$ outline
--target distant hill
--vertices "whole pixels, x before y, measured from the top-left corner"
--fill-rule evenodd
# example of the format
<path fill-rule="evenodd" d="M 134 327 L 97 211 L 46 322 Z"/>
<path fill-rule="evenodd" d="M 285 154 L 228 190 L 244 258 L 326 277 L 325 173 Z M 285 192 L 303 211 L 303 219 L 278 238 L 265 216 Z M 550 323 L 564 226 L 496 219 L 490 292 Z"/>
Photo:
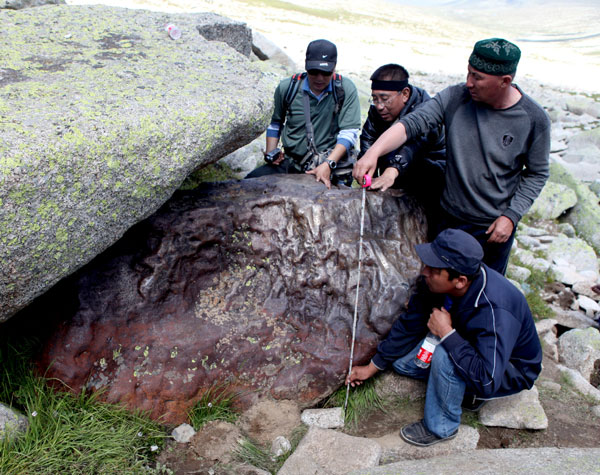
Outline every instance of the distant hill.
<path fill-rule="evenodd" d="M 386 0 L 390 2 L 401 5 L 407 5 L 425 7 L 467 7 L 477 9 L 483 9 L 509 7 L 576 7 L 580 6 L 589 7 L 600 7 L 600 2 L 597 0 L 575 0 L 571 1 L 557 0 Z"/>
<path fill-rule="evenodd" d="M 231 0 L 67 0 L 67 3 L 98 3 L 175 12 L 212 11 L 244 22 L 276 43 L 302 68 L 305 49 L 310 40 L 323 37 L 333 41 L 338 45 L 339 72 L 368 74 L 382 64 L 392 62 L 403 64 L 410 70 L 464 76 L 468 57 L 475 41 L 488 37 L 503 37 L 516 42 L 523 51 L 517 77 L 529 77 L 570 89 L 598 92 L 597 79 L 600 75 L 600 0 L 561 0 L 375 0 Z"/>

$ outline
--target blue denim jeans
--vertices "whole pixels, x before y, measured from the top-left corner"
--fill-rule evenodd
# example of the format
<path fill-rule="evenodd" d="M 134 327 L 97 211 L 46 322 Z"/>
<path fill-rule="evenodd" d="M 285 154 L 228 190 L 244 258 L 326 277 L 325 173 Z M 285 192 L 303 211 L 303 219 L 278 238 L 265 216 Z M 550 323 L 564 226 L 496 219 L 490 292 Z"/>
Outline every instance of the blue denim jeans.
<path fill-rule="evenodd" d="M 392 363 L 394 370 L 400 374 L 417 379 L 428 379 L 424 413 L 424 423 L 429 430 L 440 438 L 445 438 L 452 435 L 459 427 L 462 411 L 461 406 L 466 386 L 464 381 L 455 370 L 455 366 L 442 344 L 438 345 L 433 355 L 430 367 L 426 369 L 419 368 L 414 362 L 414 358 L 421 346 L 421 341 L 410 353 Z"/>

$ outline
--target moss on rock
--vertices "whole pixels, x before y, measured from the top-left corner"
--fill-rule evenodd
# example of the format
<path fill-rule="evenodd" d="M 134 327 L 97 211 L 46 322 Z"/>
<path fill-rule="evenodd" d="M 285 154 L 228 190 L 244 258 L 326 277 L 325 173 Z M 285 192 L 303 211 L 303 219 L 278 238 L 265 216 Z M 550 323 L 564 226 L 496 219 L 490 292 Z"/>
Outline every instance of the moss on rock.
<path fill-rule="evenodd" d="M 586 240 L 594 249 L 596 253 L 600 253 L 600 208 L 598 205 L 598 197 L 589 188 L 589 187 L 575 178 L 561 165 L 553 162 L 550 166 L 550 181 L 568 186 L 573 190 L 577 196 L 577 204 L 567 212 L 565 216 L 560 219 L 563 221 L 572 224 L 579 236 Z"/>
<path fill-rule="evenodd" d="M 195 27 L 206 20 L 205 14 L 171 14 L 97 6 L 51 6 L 19 11 L 0 10 L 0 49 L 4 58 L 0 66 L 0 207 L 0 323 L 66 275 L 80 267 L 117 240 L 130 227 L 153 212 L 165 202 L 191 172 L 215 161 L 261 134 L 269 120 L 274 82 L 242 55 L 222 43 L 205 41 Z M 184 31 L 181 39 L 173 42 L 163 30 L 166 23 L 175 23 Z"/>

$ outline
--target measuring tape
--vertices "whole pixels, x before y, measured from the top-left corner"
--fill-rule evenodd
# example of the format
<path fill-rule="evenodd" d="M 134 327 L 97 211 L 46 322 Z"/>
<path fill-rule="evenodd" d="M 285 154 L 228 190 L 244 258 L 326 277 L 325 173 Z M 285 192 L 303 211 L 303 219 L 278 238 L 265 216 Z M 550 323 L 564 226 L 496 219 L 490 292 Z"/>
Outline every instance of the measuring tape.
<path fill-rule="evenodd" d="M 360 222 L 360 232 L 358 258 L 358 277 L 356 290 L 354 312 L 352 334 L 352 338 L 349 365 L 348 375 L 350 375 L 352 370 L 354 349 L 357 323 L 357 316 L 361 269 L 362 253 L 363 232 L 364 228 L 364 218 L 366 199 L 366 190 L 371 184 L 371 176 L 367 174 L 363 176 L 362 193 L 361 215 Z M 344 418 L 347 407 L 349 395 L 350 383 L 348 383 L 346 389 L 346 393 L 344 405 Z"/>

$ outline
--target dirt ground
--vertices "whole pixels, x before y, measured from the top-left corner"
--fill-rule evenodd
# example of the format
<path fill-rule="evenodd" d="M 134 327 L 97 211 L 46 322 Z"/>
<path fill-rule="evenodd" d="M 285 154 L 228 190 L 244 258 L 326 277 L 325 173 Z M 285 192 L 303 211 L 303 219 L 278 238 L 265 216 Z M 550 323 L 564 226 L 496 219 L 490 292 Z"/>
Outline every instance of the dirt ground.
<path fill-rule="evenodd" d="M 600 447 L 600 420 L 591 410 L 595 403 L 574 391 L 564 379 L 553 361 L 544 356 L 544 368 L 537 383 L 540 400 L 549 421 L 548 428 L 544 430 L 521 430 L 484 426 L 479 422 L 476 414 L 464 412 L 462 422 L 476 428 L 481 434 L 477 449 L 557 447 L 570 447 L 587 448 Z M 206 448 L 207 440 L 211 439 L 210 446 L 231 444 L 231 437 L 220 442 L 213 437 L 199 432 L 190 444 L 170 443 L 160 456 L 159 463 L 176 474 L 228 475 L 232 474 L 253 475 L 258 473 L 251 468 L 232 462 L 228 455 L 220 464 L 213 458 L 202 457 Z M 353 436 L 376 438 L 398 431 L 405 424 L 415 421 L 422 417 L 424 400 L 411 401 L 404 400 L 390 403 L 385 406 L 385 411 L 374 410 L 360 419 L 356 425 L 347 428 L 343 431 Z M 277 419 L 281 419 L 281 430 L 286 427 L 289 432 L 291 425 L 290 408 L 284 405 L 280 407 L 273 402 L 255 411 L 257 417 L 253 419 L 251 415 L 244 415 L 238 424 L 241 428 L 242 433 L 251 433 L 253 440 L 271 441 L 277 431 Z M 551 381 L 561 385 L 561 391 L 549 389 L 544 386 L 545 381 Z M 253 420 L 259 420 L 263 422 L 257 425 Z"/>

